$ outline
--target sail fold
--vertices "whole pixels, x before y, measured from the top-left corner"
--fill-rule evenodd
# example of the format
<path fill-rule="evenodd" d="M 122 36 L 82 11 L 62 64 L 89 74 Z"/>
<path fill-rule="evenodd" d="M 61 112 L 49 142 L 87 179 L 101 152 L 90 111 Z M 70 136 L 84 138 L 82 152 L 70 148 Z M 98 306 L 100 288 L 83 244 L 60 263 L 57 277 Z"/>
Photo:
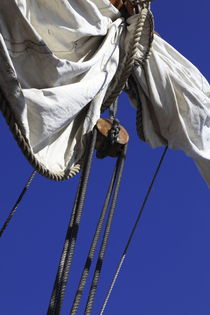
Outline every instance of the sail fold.
<path fill-rule="evenodd" d="M 100 108 L 109 85 L 117 70 L 119 59 L 119 40 L 122 30 L 121 26 L 123 19 L 119 17 L 119 12 L 107 1 L 91 1 L 83 0 L 79 1 L 43 0 L 32 1 L 26 0 L 0 0 L 0 57 L 1 61 L 0 90 L 3 97 L 14 114 L 23 134 L 30 146 L 35 158 L 51 172 L 61 175 L 66 173 L 79 162 L 85 151 L 86 137 L 93 128 L 100 115 Z"/>
<path fill-rule="evenodd" d="M 118 10 L 113 6 L 109 0 L 42 0 L 0 0 L 0 96 L 14 116 L 24 138 L 36 160 L 50 172 L 59 175 L 62 180 L 75 165 L 79 165 L 84 154 L 88 136 L 100 116 L 101 107 L 108 90 L 111 86 L 112 80 L 118 73 L 120 58 L 127 53 L 129 40 L 132 40 L 137 16 L 130 17 L 125 23 Z M 142 110 L 143 131 L 145 140 L 152 148 L 167 145 L 174 150 L 182 150 L 196 162 L 206 182 L 210 185 L 210 89 L 209 84 L 202 74 L 185 58 L 163 39 L 155 34 L 150 59 L 143 65 L 135 65 L 131 74 L 130 84 L 135 83 L 128 92 L 133 105 Z M 140 59 L 146 48 L 148 32 L 145 28 L 136 57 Z"/>

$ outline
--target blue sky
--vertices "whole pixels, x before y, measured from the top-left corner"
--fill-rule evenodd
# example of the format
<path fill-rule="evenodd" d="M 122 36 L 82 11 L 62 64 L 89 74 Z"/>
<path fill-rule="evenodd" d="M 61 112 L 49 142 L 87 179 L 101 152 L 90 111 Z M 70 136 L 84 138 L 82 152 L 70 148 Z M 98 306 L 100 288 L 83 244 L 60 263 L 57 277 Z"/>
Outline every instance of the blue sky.
<path fill-rule="evenodd" d="M 200 175 L 192 160 L 179 151 L 169 150 L 134 238 L 105 313 L 111 315 L 210 315 L 210 227 L 210 191 Z M 37 175 L 8 229 L 0 241 L 0 315 L 41 315 L 46 313 L 61 250 L 79 176 L 71 180 L 57 183 Z M 129 105 L 128 98 L 124 95 L 120 97 L 119 120 L 129 130 L 130 138 L 128 154 L 118 203 L 99 287 L 93 312 L 94 315 L 98 313 L 116 267 L 161 154 L 164 148 L 152 149 L 137 138 L 135 127 L 135 110 Z M 156 31 L 198 67 L 210 81 L 209 55 L 209 32 L 210 24 L 209 15 L 210 3 L 206 0 L 199 3 L 195 0 L 183 2 L 179 1 L 155 0 L 152 7 L 155 18 Z M 76 284 L 87 254 L 88 246 L 100 211 L 107 185 L 114 163 L 114 159 L 108 158 L 104 160 L 95 160 L 93 166 L 74 262 L 62 314 L 68 314 Z M 4 220 L 32 170 L 17 146 L 2 117 L 0 117 L 1 133 L 1 166 L 0 223 Z M 82 306 L 84 307 L 87 293 L 87 285 Z M 79 314 L 83 314 L 83 308 L 81 308 Z"/>

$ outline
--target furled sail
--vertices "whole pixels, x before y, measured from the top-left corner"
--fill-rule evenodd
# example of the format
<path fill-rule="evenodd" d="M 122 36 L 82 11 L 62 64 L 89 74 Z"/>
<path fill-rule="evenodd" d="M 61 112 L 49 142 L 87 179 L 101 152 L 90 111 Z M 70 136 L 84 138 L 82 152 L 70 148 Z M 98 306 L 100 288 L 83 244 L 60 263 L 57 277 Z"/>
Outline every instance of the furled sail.
<path fill-rule="evenodd" d="M 26 148 L 22 150 L 33 158 L 32 164 L 41 166 L 43 175 L 59 180 L 67 178 L 78 171 L 85 148 L 86 139 L 100 116 L 100 111 L 105 97 L 111 86 L 112 79 L 117 76 L 120 58 L 127 53 L 128 43 L 132 38 L 138 15 L 130 17 L 125 24 L 119 10 L 108 0 L 39 0 L 35 1 L 23 0 L 1 0 L 0 5 L 0 86 L 2 110 L 17 125 L 16 132 L 20 134 Z M 144 139 L 153 147 L 167 145 L 173 149 L 180 149 L 195 160 L 205 180 L 210 186 L 210 175 L 208 171 L 210 164 L 210 88 L 208 82 L 197 69 L 171 46 L 155 34 L 150 59 L 143 64 L 136 62 L 129 79 L 129 94 L 131 101 L 138 109 L 141 103 Z M 146 26 L 135 59 L 140 61 L 147 42 L 147 28 Z"/>
<path fill-rule="evenodd" d="M 93 128 L 100 115 L 100 110 L 104 96 L 111 81 L 116 72 L 119 60 L 119 42 L 122 20 L 119 16 L 118 10 L 107 1 L 70 0 L 72 1 L 42 0 L 33 1 L 25 0 L 1 0 L 0 5 L 0 28 L 1 32 L 0 45 L 0 90 L 3 99 L 15 118 L 26 146 L 26 150 L 32 157 L 35 165 L 41 165 L 42 174 L 55 179 L 67 178 L 79 170 L 79 164 L 85 150 L 86 136 Z"/>
<path fill-rule="evenodd" d="M 142 110 L 143 132 L 144 139 L 153 148 L 166 145 L 175 150 L 182 150 L 195 161 L 203 177 L 210 187 L 210 88 L 209 83 L 196 67 L 169 44 L 154 33 L 154 39 L 150 58 L 143 66 L 134 67 L 132 75 L 130 95 L 131 101 L 137 108 L 141 105 Z M 135 18 L 137 17 L 133 16 L 126 21 L 129 23 L 127 37 L 131 36 Z M 139 48 L 139 59 L 144 49 L 144 40 Z M 132 85 L 132 79 L 134 84 Z"/>

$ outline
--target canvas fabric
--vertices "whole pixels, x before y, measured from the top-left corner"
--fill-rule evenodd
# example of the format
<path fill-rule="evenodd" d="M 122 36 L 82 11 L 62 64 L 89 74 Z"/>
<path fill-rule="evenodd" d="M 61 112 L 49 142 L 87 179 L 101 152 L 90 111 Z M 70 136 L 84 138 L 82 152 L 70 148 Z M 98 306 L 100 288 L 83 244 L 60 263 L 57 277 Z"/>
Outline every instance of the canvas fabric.
<path fill-rule="evenodd" d="M 208 82 L 198 69 L 188 60 L 169 44 L 159 36 L 155 34 L 150 59 L 146 62 L 144 66 L 135 67 L 132 74 L 133 77 L 136 82 L 138 97 L 135 99 L 131 94 L 131 101 L 137 107 L 137 100 L 141 100 L 143 124 L 143 129 L 145 140 L 150 146 L 154 148 L 167 145 L 172 149 L 183 151 L 195 161 L 203 177 L 210 187 L 210 87 Z M 134 16 L 128 19 L 128 31 L 126 41 L 132 35 L 136 17 Z M 142 41 L 139 46 L 138 54 L 135 58 L 139 59 L 143 55 L 145 48 L 147 39 L 143 36 Z"/>
<path fill-rule="evenodd" d="M 100 115 L 100 109 L 105 96 L 113 78 L 116 74 L 119 62 L 120 51 L 126 52 L 129 41 L 132 37 L 137 17 L 128 18 L 126 34 L 123 30 L 124 21 L 117 9 L 107 0 L 1 0 L 0 5 L 0 91 L 14 113 L 24 135 L 29 143 L 36 158 L 52 172 L 66 172 L 80 160 L 85 150 L 86 137 L 91 131 Z M 183 150 L 186 154 L 195 160 L 206 182 L 210 185 L 210 90 L 208 82 L 200 72 L 192 64 L 161 38 L 155 34 L 150 60 L 145 63 L 144 67 L 136 66 L 132 72 L 132 76 L 136 83 L 137 89 L 134 94 L 131 87 L 130 95 L 131 101 L 136 108 L 140 98 L 142 106 L 144 136 L 147 143 L 154 147 L 168 145 L 173 149 Z M 136 59 L 141 57 L 146 46 L 146 36 L 143 36 Z"/>
<path fill-rule="evenodd" d="M 90 133 L 100 116 L 100 109 L 105 94 L 112 79 L 116 72 L 119 60 L 119 40 L 122 30 L 120 26 L 122 22 L 117 9 L 107 0 L 82 0 L 78 1 L 56 0 L 0 0 L 0 87 L 1 93 L 6 99 L 14 114 L 37 160 L 52 172 L 61 174 L 74 166 L 84 154 L 85 146 L 87 141 L 86 136 Z"/>

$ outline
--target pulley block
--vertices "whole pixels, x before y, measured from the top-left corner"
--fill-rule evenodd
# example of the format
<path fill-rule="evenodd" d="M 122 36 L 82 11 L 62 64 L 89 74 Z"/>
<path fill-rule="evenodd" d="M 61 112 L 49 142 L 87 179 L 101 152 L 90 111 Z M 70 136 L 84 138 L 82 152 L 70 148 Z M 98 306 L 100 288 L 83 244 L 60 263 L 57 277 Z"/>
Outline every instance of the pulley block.
<path fill-rule="evenodd" d="M 101 159 L 107 156 L 113 157 L 117 157 L 122 151 L 124 146 L 128 143 L 129 139 L 129 137 L 128 133 L 125 128 L 121 125 L 120 125 L 118 120 L 115 120 L 102 118 L 97 121 L 96 128 L 98 132 L 97 137 L 95 148 L 97 149 L 96 156 Z"/>

